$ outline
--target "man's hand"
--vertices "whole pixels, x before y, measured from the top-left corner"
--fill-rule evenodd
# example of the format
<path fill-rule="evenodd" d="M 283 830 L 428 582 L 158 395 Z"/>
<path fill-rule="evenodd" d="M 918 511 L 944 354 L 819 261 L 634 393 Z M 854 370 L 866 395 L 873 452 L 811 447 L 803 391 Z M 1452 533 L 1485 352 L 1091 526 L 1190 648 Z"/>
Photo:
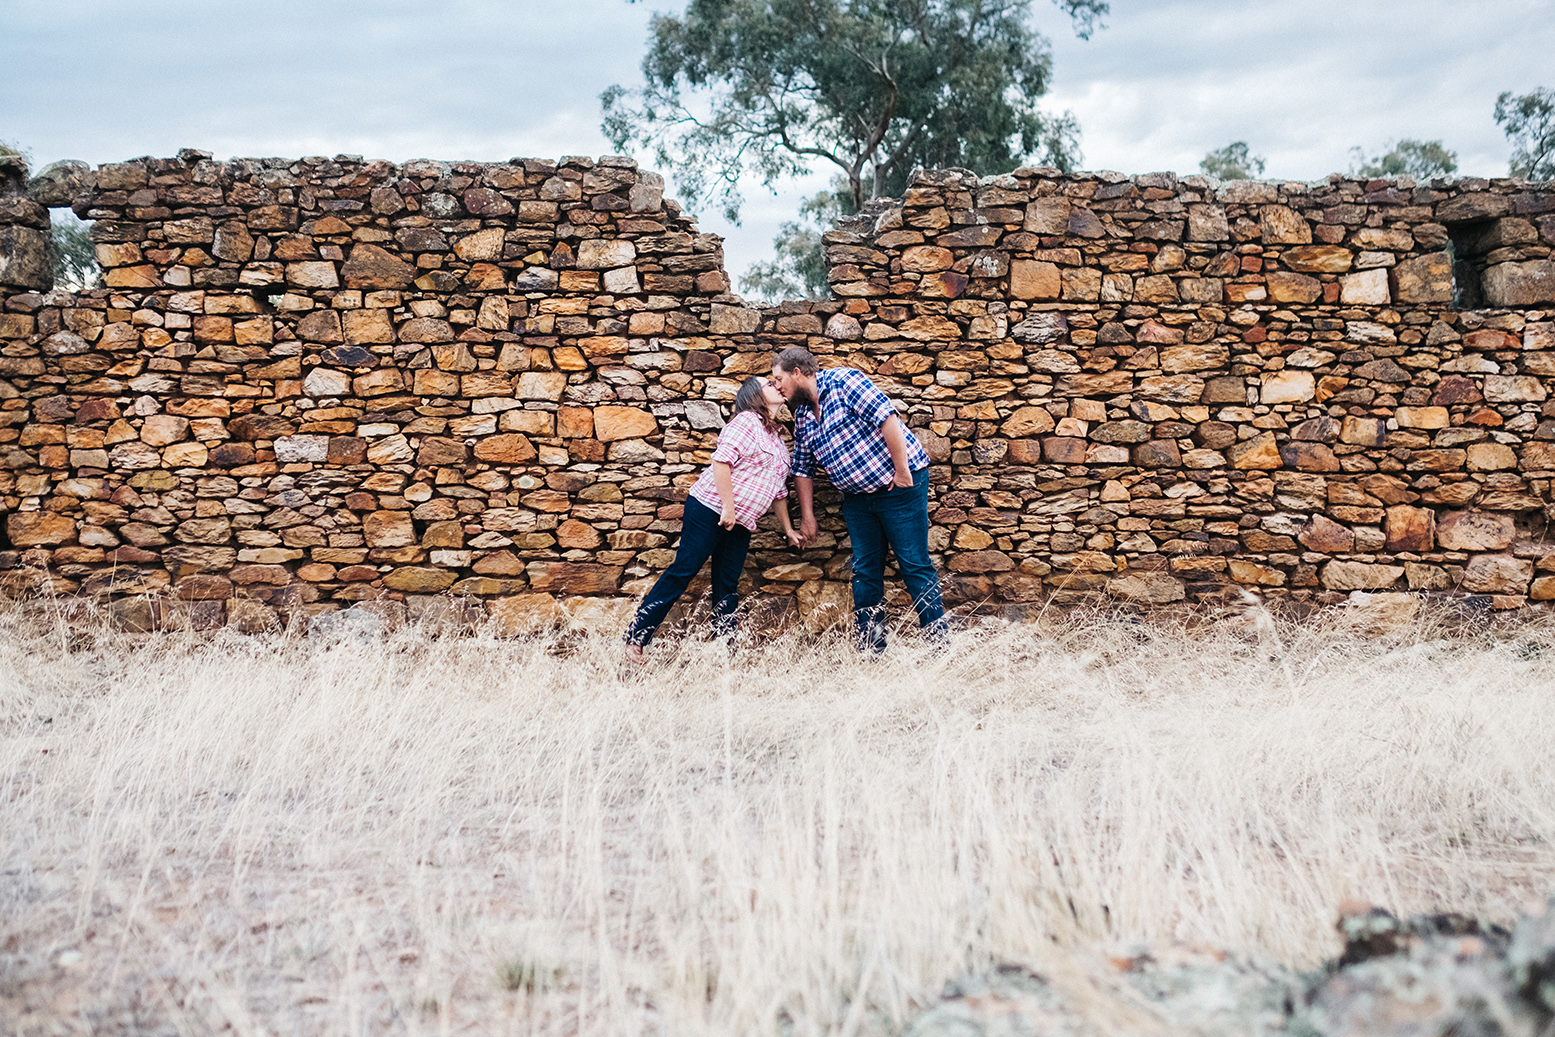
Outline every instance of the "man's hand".
<path fill-rule="evenodd" d="M 913 475 L 910 471 L 899 468 L 894 471 L 892 483 L 894 488 L 911 488 L 914 484 L 914 480 Z"/>
<path fill-rule="evenodd" d="M 799 535 L 802 547 L 814 541 L 818 533 L 818 524 L 813 514 L 804 514 L 801 519 L 799 530 Z"/>
<path fill-rule="evenodd" d="M 719 525 L 723 528 L 728 529 L 732 529 L 735 525 L 737 521 L 736 511 L 732 503 L 728 503 L 723 506 L 722 512 L 719 521 Z"/>

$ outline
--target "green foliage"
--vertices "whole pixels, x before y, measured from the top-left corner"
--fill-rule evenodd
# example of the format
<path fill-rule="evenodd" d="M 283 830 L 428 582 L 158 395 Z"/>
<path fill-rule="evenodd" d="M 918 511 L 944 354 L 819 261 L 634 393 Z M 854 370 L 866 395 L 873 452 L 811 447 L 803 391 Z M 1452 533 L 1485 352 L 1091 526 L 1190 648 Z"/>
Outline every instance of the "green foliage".
<path fill-rule="evenodd" d="M 799 298 L 827 299 L 830 295 L 822 236 L 838 218 L 855 212 L 846 181 L 839 177 L 831 190 L 821 192 L 806 200 L 800 208 L 800 220 L 784 222 L 773 240 L 774 260 L 752 264 L 740 280 L 741 290 L 755 297 L 768 301 Z"/>
<path fill-rule="evenodd" d="M 1458 170 L 1457 153 L 1446 148 L 1441 140 L 1422 141 L 1411 139 L 1400 139 L 1384 154 L 1367 158 L 1360 146 L 1352 149 L 1352 172 L 1362 176 L 1377 178 L 1392 178 L 1407 176 L 1422 180 L 1448 176 Z"/>
<path fill-rule="evenodd" d="M 1249 145 L 1244 141 L 1235 141 L 1219 149 L 1207 153 L 1200 163 L 1200 169 L 1203 173 L 1228 180 L 1237 179 L 1252 179 L 1262 175 L 1265 168 L 1264 157 L 1251 155 Z"/>
<path fill-rule="evenodd" d="M 687 202 L 714 200 L 731 220 L 738 220 L 740 175 L 754 172 L 764 185 L 808 172 L 813 162 L 830 163 L 844 176 L 854 209 L 873 197 L 901 191 L 915 167 L 965 167 L 980 173 L 1003 172 L 1032 155 L 1066 170 L 1077 162 L 1078 127 L 1072 115 L 1049 116 L 1036 107 L 1048 87 L 1052 62 L 1047 40 L 1030 26 L 1031 0 L 690 0 L 683 16 L 655 15 L 642 68 L 646 85 L 640 92 L 613 85 L 602 94 L 603 130 L 617 148 L 651 147 L 657 164 L 675 174 L 679 192 Z M 1078 34 L 1087 37 L 1108 10 L 1108 0 L 1055 0 L 1072 18 Z"/>
<path fill-rule="evenodd" d="M 1509 91 L 1498 95 L 1494 111 L 1494 119 L 1514 146 L 1510 161 L 1510 174 L 1536 180 L 1555 180 L 1555 92 L 1541 87 L 1528 94 L 1514 97 Z"/>
<path fill-rule="evenodd" d="M 89 234 L 90 224 L 76 219 L 68 210 L 52 210 L 52 215 L 49 251 L 53 267 L 55 287 L 75 291 L 96 287 L 100 281 L 101 270 L 97 262 L 94 245 Z"/>

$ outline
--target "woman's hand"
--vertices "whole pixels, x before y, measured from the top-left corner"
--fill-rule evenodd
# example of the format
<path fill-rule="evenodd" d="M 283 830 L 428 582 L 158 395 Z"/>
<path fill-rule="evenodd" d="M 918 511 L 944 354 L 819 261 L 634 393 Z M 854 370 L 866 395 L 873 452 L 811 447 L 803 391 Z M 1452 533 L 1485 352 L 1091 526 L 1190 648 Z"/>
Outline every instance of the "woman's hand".
<path fill-rule="evenodd" d="M 737 521 L 736 512 L 733 503 L 725 503 L 719 520 L 719 524 L 722 528 L 729 529 L 733 529 Z"/>
<path fill-rule="evenodd" d="M 805 543 L 803 539 L 797 531 L 791 527 L 784 529 L 784 533 L 791 546 L 796 549 L 803 549 Z"/>

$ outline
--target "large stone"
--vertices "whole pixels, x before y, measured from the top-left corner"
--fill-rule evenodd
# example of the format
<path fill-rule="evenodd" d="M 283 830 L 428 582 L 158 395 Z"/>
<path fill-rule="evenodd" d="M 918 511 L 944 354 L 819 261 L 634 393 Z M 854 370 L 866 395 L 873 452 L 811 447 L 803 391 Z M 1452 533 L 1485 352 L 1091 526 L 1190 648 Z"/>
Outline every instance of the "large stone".
<path fill-rule="evenodd" d="M 1336 560 L 1326 564 L 1322 569 L 1321 582 L 1325 588 L 1336 591 L 1381 590 L 1392 587 L 1405 572 L 1402 566 Z"/>
<path fill-rule="evenodd" d="M 1555 302 L 1555 260 L 1532 260 L 1523 262 L 1508 262 L 1492 264 L 1485 269 L 1483 282 L 1486 304 L 1495 307 L 1520 307 Z"/>
<path fill-rule="evenodd" d="M 367 544 L 372 547 L 402 547 L 417 544 L 417 539 L 413 523 L 409 512 L 380 510 L 366 515 L 363 520 L 363 531 Z"/>
<path fill-rule="evenodd" d="M 1266 244 L 1294 244 L 1303 245 L 1312 242 L 1311 227 L 1303 217 L 1288 207 L 1277 205 L 1265 205 L 1260 208 L 1259 213 L 1261 239 Z"/>
<path fill-rule="evenodd" d="M 1438 520 L 1435 539 L 1440 549 L 1460 551 L 1499 551 L 1511 545 L 1514 535 L 1514 524 L 1511 515 L 1501 512 L 1458 511 L 1443 513 Z"/>
<path fill-rule="evenodd" d="M 1340 279 L 1340 302 L 1347 305 L 1387 305 L 1390 301 L 1388 271 L 1384 267 L 1348 274 Z"/>
<path fill-rule="evenodd" d="M 1146 604 L 1162 604 L 1183 600 L 1186 595 L 1186 587 L 1182 581 L 1165 573 L 1153 572 L 1130 572 L 1109 580 L 1106 585 L 1108 593 L 1114 597 L 1130 602 Z"/>
<path fill-rule="evenodd" d="M 14 512 L 6 517 L 7 534 L 11 545 L 17 547 L 33 547 L 64 544 L 72 540 L 77 536 L 76 522 L 68 516 L 49 511 Z"/>
<path fill-rule="evenodd" d="M 1309 550 L 1327 553 L 1348 553 L 1354 550 L 1355 532 L 1348 527 L 1336 522 L 1321 514 L 1315 514 L 1302 529 L 1297 538 L 1300 543 Z"/>
<path fill-rule="evenodd" d="M 1224 452 L 1232 467 L 1239 470 L 1253 470 L 1258 469 L 1269 470 L 1281 468 L 1283 463 L 1274 432 L 1263 432 L 1257 436 L 1229 447 Z"/>
<path fill-rule="evenodd" d="M 1311 399 L 1315 396 L 1316 388 L 1314 375 L 1310 371 L 1284 370 L 1261 377 L 1260 402 L 1266 405 L 1285 403 L 1300 403 Z"/>
<path fill-rule="evenodd" d="M 659 429 L 652 413 L 637 408 L 617 406 L 602 406 L 595 408 L 593 416 L 595 438 L 603 442 L 611 442 L 619 440 L 640 439 L 655 434 Z"/>
<path fill-rule="evenodd" d="M 623 567 L 599 564 L 549 561 L 535 561 L 528 564 L 527 572 L 531 589 L 537 592 L 580 594 L 615 594 Z"/>
<path fill-rule="evenodd" d="M 1000 427 L 1000 435 L 1012 438 L 1023 438 L 1043 435 L 1055 429 L 1055 421 L 1049 411 L 1040 407 L 1029 406 L 1017 408 Z"/>
<path fill-rule="evenodd" d="M 632 265 L 636 257 L 636 249 L 633 242 L 615 239 L 596 238 L 585 240 L 579 243 L 576 258 L 576 267 L 585 270 L 607 270 Z"/>
<path fill-rule="evenodd" d="M 1349 270 L 1353 257 L 1349 249 L 1333 245 L 1303 245 L 1286 251 L 1282 257 L 1285 264 L 1291 270 L 1304 273 L 1341 273 Z"/>
<path fill-rule="evenodd" d="M 1423 552 L 1432 550 L 1434 546 L 1435 520 L 1434 512 L 1429 509 L 1396 504 L 1386 510 L 1385 531 L 1387 551 Z"/>
<path fill-rule="evenodd" d="M 475 456 L 480 460 L 498 464 L 521 464 L 534 459 L 537 455 L 536 449 L 527 437 L 518 433 L 506 433 L 487 437 L 476 443 L 474 450 Z"/>
<path fill-rule="evenodd" d="M 1394 294 L 1398 302 L 1412 304 L 1434 304 L 1451 303 L 1453 296 L 1452 261 L 1446 252 L 1436 252 L 1406 260 L 1393 267 L 1390 275 Z"/>
<path fill-rule="evenodd" d="M 355 245 L 341 270 L 341 275 L 349 289 L 394 290 L 410 288 L 415 276 L 415 268 L 404 260 L 376 245 L 363 243 Z"/>
<path fill-rule="evenodd" d="M 1267 290 L 1270 300 L 1277 302 L 1291 302 L 1303 304 L 1310 304 L 1317 301 L 1322 295 L 1322 283 L 1317 279 L 1304 274 L 1281 272 L 1271 272 L 1266 277 Z"/>
<path fill-rule="evenodd" d="M 492 602 L 488 607 L 491 623 L 495 631 L 502 636 L 513 636 L 547 629 L 557 624 L 564 616 L 563 610 L 553 595 L 548 593 L 515 594 Z"/>
<path fill-rule="evenodd" d="M 1229 348 L 1222 343 L 1207 343 L 1170 346 L 1161 350 L 1159 360 L 1161 369 L 1169 374 L 1208 370 L 1223 367 L 1229 362 Z"/>
<path fill-rule="evenodd" d="M 40 205 L 51 209 L 71 206 L 78 195 L 92 186 L 96 179 L 87 163 L 76 160 L 62 160 L 51 163 L 38 172 L 27 184 L 27 196 Z"/>
<path fill-rule="evenodd" d="M 1059 269 L 1055 264 L 1036 260 L 1016 259 L 1010 264 L 1010 292 L 1014 298 L 1026 300 L 1057 300 L 1061 292 L 1061 277 Z"/>
<path fill-rule="evenodd" d="M 384 586 L 390 589 L 408 593 L 438 593 L 447 589 L 459 578 L 457 572 L 443 569 L 418 566 L 405 566 L 393 570 L 383 578 Z"/>
<path fill-rule="evenodd" d="M 1481 554 L 1471 559 L 1465 569 L 1462 582 L 1463 588 L 1472 592 L 1490 594 L 1526 594 L 1533 574 L 1533 561 L 1504 554 Z"/>
<path fill-rule="evenodd" d="M 48 250 L 48 235 L 31 227 L 11 225 L 0 226 L 0 284 L 25 289 L 43 291 L 53 286 L 53 271 Z M 154 279 L 150 287 L 156 287 Z"/>

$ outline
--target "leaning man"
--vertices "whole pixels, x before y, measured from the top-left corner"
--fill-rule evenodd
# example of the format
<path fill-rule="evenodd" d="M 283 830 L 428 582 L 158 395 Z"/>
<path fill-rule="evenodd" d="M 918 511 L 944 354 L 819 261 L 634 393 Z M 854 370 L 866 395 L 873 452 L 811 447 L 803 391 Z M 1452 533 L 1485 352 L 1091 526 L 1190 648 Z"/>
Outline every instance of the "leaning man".
<path fill-rule="evenodd" d="M 893 553 L 924 630 L 933 641 L 943 644 L 946 634 L 940 580 L 928 553 L 928 513 L 929 457 L 913 433 L 903 423 L 890 399 L 861 371 L 847 367 L 819 370 L 814 356 L 803 347 L 790 347 L 775 355 L 771 381 L 787 401 L 796 421 L 792 467 L 801 512 L 800 537 L 808 545 L 818 533 L 813 504 L 813 470 L 818 462 L 842 496 L 842 509 L 852 546 L 852 587 L 858 648 L 876 655 L 885 649 L 884 566 L 888 546 Z"/>

